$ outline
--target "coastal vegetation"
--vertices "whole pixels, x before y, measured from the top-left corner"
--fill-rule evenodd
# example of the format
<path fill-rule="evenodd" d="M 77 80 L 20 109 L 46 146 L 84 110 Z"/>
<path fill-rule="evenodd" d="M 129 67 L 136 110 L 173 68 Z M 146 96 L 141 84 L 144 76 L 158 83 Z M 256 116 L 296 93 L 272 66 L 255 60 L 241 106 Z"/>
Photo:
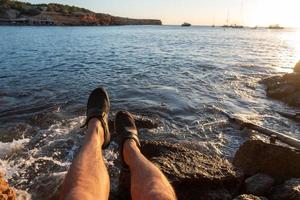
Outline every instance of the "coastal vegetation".
<path fill-rule="evenodd" d="M 32 15 L 33 16 L 38 14 L 43 11 L 53 12 L 57 12 L 63 14 L 71 14 L 77 12 L 88 13 L 92 13 L 91 11 L 84 8 L 80 8 L 75 6 L 64 5 L 55 3 L 43 4 L 33 4 L 26 2 L 15 1 L 9 0 L 0 0 L 0 7 L 2 11 L 6 9 L 13 9 L 19 11 L 21 15 L 22 14 Z"/>

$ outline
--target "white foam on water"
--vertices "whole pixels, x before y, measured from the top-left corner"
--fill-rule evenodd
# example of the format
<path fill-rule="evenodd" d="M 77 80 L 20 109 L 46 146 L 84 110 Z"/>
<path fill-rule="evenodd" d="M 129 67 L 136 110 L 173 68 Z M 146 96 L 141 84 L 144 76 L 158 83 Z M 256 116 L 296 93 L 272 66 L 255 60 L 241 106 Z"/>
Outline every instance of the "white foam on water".
<path fill-rule="evenodd" d="M 8 179 L 12 177 L 13 173 L 17 170 L 17 166 L 12 165 L 9 161 L 5 160 L 5 158 L 23 149 L 25 145 L 29 142 L 29 139 L 21 139 L 19 140 L 13 140 L 13 141 L 8 143 L 4 143 L 0 142 L 0 172 L 2 172 L 3 173 L 5 178 Z"/>

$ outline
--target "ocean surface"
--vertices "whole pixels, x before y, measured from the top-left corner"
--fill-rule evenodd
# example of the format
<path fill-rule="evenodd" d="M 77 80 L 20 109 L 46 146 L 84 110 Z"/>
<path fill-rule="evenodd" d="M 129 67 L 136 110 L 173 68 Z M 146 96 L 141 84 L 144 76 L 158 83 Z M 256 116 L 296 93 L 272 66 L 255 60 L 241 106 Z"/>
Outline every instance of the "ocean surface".
<path fill-rule="evenodd" d="M 261 125 L 300 139 L 300 125 L 279 115 L 276 111 L 296 112 L 297 110 L 280 102 L 267 98 L 264 87 L 259 81 L 264 78 L 292 71 L 295 64 L 300 58 L 300 32 L 293 29 L 276 30 L 258 29 L 229 29 L 204 27 L 154 26 L 122 26 L 118 27 L 0 27 L 0 169 L 12 185 L 18 190 L 19 199 L 47 199 L 49 192 L 57 189 L 55 185 L 67 170 L 83 139 L 85 133 L 79 127 L 84 120 L 86 102 L 90 92 L 99 85 L 107 89 L 111 99 L 112 109 L 111 118 L 119 109 L 125 109 L 140 117 L 145 116 L 160 123 L 157 129 L 140 129 L 142 139 L 164 140 L 188 146 L 204 153 L 231 159 L 239 145 L 251 137 L 260 137 L 264 139 L 261 135 L 253 135 L 228 122 L 227 118 L 218 112 L 218 108 Z M 108 150 L 104 151 L 106 160 L 112 179 L 112 189 L 116 188 L 119 169 L 117 145 L 113 142 Z"/>

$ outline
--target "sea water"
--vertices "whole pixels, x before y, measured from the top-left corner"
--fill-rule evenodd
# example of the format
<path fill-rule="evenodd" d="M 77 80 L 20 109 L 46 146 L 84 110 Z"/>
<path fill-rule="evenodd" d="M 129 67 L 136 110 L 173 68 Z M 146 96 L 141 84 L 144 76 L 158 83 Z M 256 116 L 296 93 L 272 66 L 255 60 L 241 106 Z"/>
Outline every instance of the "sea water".
<path fill-rule="evenodd" d="M 222 109 L 261 125 L 300 139 L 300 129 L 299 124 L 282 117 L 276 111 L 280 110 L 290 112 L 297 110 L 277 101 L 267 98 L 264 87 L 259 81 L 264 78 L 292 71 L 293 66 L 300 58 L 300 32 L 294 29 L 275 30 L 261 29 L 230 29 L 206 27 L 154 26 L 79 27 L 4 27 L 0 28 L 0 169 L 9 181 L 18 191 L 19 197 L 24 199 L 39 198 L 35 193 L 44 193 L 39 185 L 52 183 L 54 191 L 56 182 L 67 170 L 72 160 L 78 151 L 84 137 L 84 131 L 79 128 L 84 120 L 86 102 L 90 91 L 99 86 L 105 87 L 110 95 L 112 107 L 112 117 L 117 110 L 125 109 L 139 116 L 145 116 L 155 119 L 159 122 L 158 128 L 150 130 L 141 130 L 141 138 L 153 140 L 163 140 L 188 146 L 204 153 L 231 159 L 240 144 L 252 136 L 227 122 L 227 118 L 213 108 Z M 108 168 L 112 178 L 112 189 L 116 188 L 119 169 L 117 145 L 113 142 L 109 149 L 104 152 Z"/>

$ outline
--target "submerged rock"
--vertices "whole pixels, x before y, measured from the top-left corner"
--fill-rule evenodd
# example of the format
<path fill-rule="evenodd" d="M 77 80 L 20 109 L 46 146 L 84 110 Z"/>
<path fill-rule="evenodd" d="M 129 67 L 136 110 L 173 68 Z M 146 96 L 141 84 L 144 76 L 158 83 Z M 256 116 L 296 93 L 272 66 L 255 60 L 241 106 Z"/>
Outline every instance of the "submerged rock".
<path fill-rule="evenodd" d="M 11 188 L 7 182 L 2 176 L 1 171 L 0 174 L 0 200 L 16 200 L 16 196 L 15 191 Z"/>
<path fill-rule="evenodd" d="M 273 189 L 269 198 L 271 199 L 269 200 L 299 200 L 300 198 L 300 179 L 290 179 L 283 184 L 278 186 Z"/>
<path fill-rule="evenodd" d="M 176 192 L 179 199 L 183 200 L 187 199 L 192 200 L 199 200 L 203 199 L 208 200 L 215 200 L 220 199 L 224 200 L 229 199 L 236 195 L 243 181 L 243 174 L 238 170 L 228 161 L 223 159 L 205 155 L 198 152 L 181 146 L 168 143 L 165 142 L 143 141 L 141 150 L 143 154 L 159 168 L 165 174 L 172 184 Z M 120 187 L 123 197 L 126 192 L 129 197 L 130 187 L 130 182 L 128 174 L 122 172 L 120 180 Z"/>
<path fill-rule="evenodd" d="M 275 182 L 273 178 L 265 174 L 260 173 L 248 178 L 248 179 L 245 180 L 245 185 L 246 193 L 256 195 L 263 195 L 269 192 L 274 183 Z"/>
<path fill-rule="evenodd" d="M 300 151 L 296 150 L 286 147 L 270 144 L 268 144 L 258 140 L 251 140 L 242 144 L 235 155 L 233 162 L 235 166 L 243 170 L 246 175 L 253 175 L 257 173 L 265 173 L 273 176 L 285 178 L 296 178 L 300 177 Z"/>
<path fill-rule="evenodd" d="M 281 76 L 276 76 L 268 78 L 263 80 L 262 83 L 266 85 L 266 89 L 267 95 L 268 97 L 283 101 L 284 102 L 292 106 L 299 107 L 300 107 L 300 73 L 296 73 L 296 69 L 300 68 L 300 67 L 296 68 L 295 66 L 295 73 L 286 74 Z M 296 65 L 300 65 L 300 63 Z"/>
<path fill-rule="evenodd" d="M 253 196 L 255 195 L 242 194 L 244 195 L 241 195 L 233 199 L 234 200 L 269 200 L 267 198 L 263 197 Z"/>

